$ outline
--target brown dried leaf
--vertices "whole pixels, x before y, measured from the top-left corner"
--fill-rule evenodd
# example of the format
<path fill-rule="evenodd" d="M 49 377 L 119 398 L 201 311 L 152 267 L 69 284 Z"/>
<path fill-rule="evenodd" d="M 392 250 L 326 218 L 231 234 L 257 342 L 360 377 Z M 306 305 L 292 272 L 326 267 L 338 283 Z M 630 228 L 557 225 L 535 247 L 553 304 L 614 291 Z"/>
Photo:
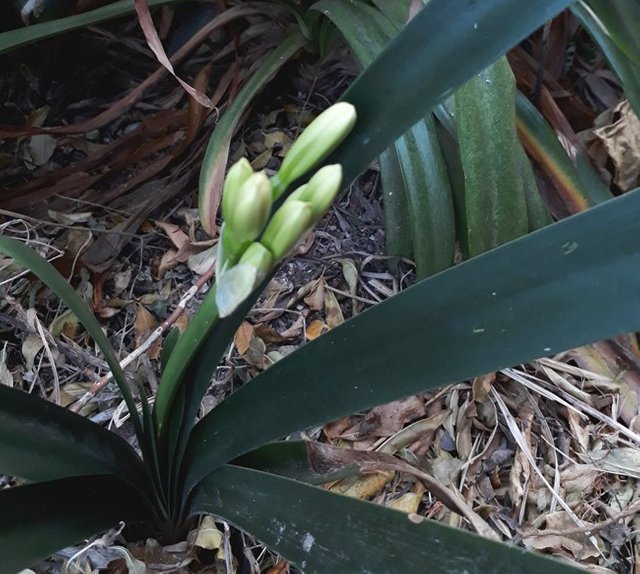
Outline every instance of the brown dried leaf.
<path fill-rule="evenodd" d="M 260 369 L 266 369 L 271 363 L 269 359 L 266 355 L 266 345 L 259 337 L 253 336 L 249 342 L 249 346 L 246 352 L 242 355 L 247 363 Z"/>
<path fill-rule="evenodd" d="M 337 327 L 344 323 L 344 317 L 340 306 L 335 295 L 332 291 L 325 290 L 324 304 L 326 312 L 325 313 L 325 319 L 328 326 L 332 329 Z"/>
<path fill-rule="evenodd" d="M 298 291 L 298 293 L 304 292 L 309 293 L 304 296 L 303 300 L 312 311 L 320 311 L 324 308 L 325 300 L 325 283 L 324 278 L 322 278 L 309 282 Z"/>
<path fill-rule="evenodd" d="M 613 109 L 613 118 L 617 118 L 612 124 L 594 130 L 594 133 L 602 142 L 613 162 L 615 167 L 614 182 L 623 192 L 637 187 L 640 182 L 640 121 L 627 100 L 623 100 Z"/>
<path fill-rule="evenodd" d="M 280 335 L 283 341 L 289 340 L 297 337 L 301 335 L 304 330 L 305 324 L 305 319 L 301 314 L 292 325 L 288 328 L 282 331 Z"/>
<path fill-rule="evenodd" d="M 386 437 L 395 434 L 409 422 L 426 415 L 424 401 L 421 396 L 416 395 L 376 407 L 369 412 L 358 428 L 358 435 L 363 437 L 368 436 Z"/>
<path fill-rule="evenodd" d="M 306 328 L 306 336 L 307 340 L 312 341 L 316 339 L 322 335 L 330 330 L 328 326 L 323 322 L 319 320 L 315 320 Z"/>
<path fill-rule="evenodd" d="M 498 537 L 491 527 L 475 512 L 471 508 L 457 491 L 447 487 L 427 473 L 405 462 L 387 454 L 375 452 L 362 452 L 334 447 L 327 444 L 312 442 L 308 442 L 306 446 L 308 452 L 310 465 L 315 472 L 321 475 L 352 468 L 356 466 L 362 473 L 389 471 L 409 473 L 419 479 L 428 490 L 436 496 L 451 510 L 465 517 L 479 534 L 495 541 Z"/>
<path fill-rule="evenodd" d="M 422 494 L 412 492 L 408 492 L 395 499 L 390 500 L 385 506 L 410 514 L 411 513 L 417 513 L 422 498 Z"/>
<path fill-rule="evenodd" d="M 244 355 L 248 351 L 250 344 L 251 339 L 254 337 L 254 328 L 248 321 L 243 321 L 238 329 L 235 334 L 234 343 L 240 355 Z"/>
<path fill-rule="evenodd" d="M 192 87 L 177 76 L 172 65 L 165 52 L 157 32 L 150 13 L 147 0 L 135 0 L 135 6 L 140 25 L 143 31 L 148 44 L 158 60 L 178 81 L 188 94 L 192 96 L 199 104 L 207 108 L 213 108 L 214 106 L 207 96 Z"/>
<path fill-rule="evenodd" d="M 153 330 L 154 330 L 158 323 L 153 314 L 144 306 L 138 303 L 136 317 L 134 323 L 135 344 L 138 348 Z"/>
<path fill-rule="evenodd" d="M 394 478 L 394 472 L 390 471 L 384 472 L 375 472 L 362 476 L 347 478 L 339 481 L 330 488 L 330 491 L 354 498 L 363 499 L 370 499 L 379 493 L 384 487 L 388 483 Z"/>

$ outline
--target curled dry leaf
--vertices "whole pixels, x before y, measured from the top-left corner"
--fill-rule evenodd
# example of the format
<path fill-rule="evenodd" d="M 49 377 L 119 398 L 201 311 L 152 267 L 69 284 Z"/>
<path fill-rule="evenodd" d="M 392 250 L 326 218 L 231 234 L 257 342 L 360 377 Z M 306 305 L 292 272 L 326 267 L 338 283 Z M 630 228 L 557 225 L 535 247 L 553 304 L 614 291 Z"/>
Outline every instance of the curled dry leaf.
<path fill-rule="evenodd" d="M 598 137 L 604 146 L 615 166 L 614 183 L 623 191 L 627 191 L 636 187 L 640 184 L 640 120 L 631 107 L 627 100 L 623 100 L 614 108 L 612 116 L 613 123 L 594 130 L 594 134 Z"/>
<path fill-rule="evenodd" d="M 386 437 L 396 433 L 401 429 L 409 422 L 426 415 L 424 401 L 421 396 L 416 396 L 409 397 L 380 406 L 376 407 L 369 412 L 358 428 L 358 437 L 370 436 Z"/>

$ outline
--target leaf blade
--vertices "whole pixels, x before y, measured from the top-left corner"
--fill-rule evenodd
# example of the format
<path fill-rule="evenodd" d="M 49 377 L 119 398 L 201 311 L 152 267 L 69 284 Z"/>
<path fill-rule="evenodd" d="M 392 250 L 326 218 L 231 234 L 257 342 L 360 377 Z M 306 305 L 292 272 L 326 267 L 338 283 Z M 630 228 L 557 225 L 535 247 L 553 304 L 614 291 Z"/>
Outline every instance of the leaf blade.
<path fill-rule="evenodd" d="M 133 3 L 129 0 L 120 0 L 91 11 L 47 22 L 38 23 L 27 27 L 0 33 L 0 54 L 40 40 L 46 39 L 63 33 L 87 26 L 104 22 L 123 16 L 135 13 Z M 150 7 L 179 2 L 185 0 L 147 0 Z"/>
<path fill-rule="evenodd" d="M 53 552 L 87 538 L 102 530 L 117 526 L 119 521 L 134 522 L 145 521 L 149 518 L 141 504 L 139 493 L 114 477 L 108 476 L 70 478 L 10 488 L 0 491 L 0 572 L 18 572 L 47 557 Z M 87 512 L 87 501 L 91 502 L 91 512 Z"/>
<path fill-rule="evenodd" d="M 517 0 L 487 0 L 470 3 L 465 0 L 430 0 L 345 93 L 342 99 L 355 105 L 358 117 L 354 130 L 335 152 L 327 159 L 327 163 L 341 163 L 344 168 L 344 179 L 351 182 L 376 156 L 434 106 L 470 77 L 479 72 L 538 27 L 570 4 L 570 0 L 551 0 L 544 2 L 521 2 Z M 385 80 L 381 87 L 380 78 Z"/>
<path fill-rule="evenodd" d="M 144 485 L 145 472 L 141 460 L 127 442 L 113 433 L 69 411 L 49 402 L 0 384 L 0 471 L 32 481 L 51 480 L 68 476 L 99 474 L 111 474 L 120 476 L 139 486 Z"/>
<path fill-rule="evenodd" d="M 192 486 L 220 465 L 264 443 L 326 421 L 429 388 L 433 388 L 635 329 L 640 322 L 640 303 L 638 299 L 640 248 L 635 239 L 637 215 L 640 211 L 640 189 L 524 237 L 421 282 L 337 328 L 272 366 L 223 402 L 197 424 L 189 444 L 187 486 Z M 288 416 L 275 419 L 267 414 L 275 412 L 281 396 L 287 396 Z M 226 425 L 247 429 L 245 433 L 225 434 Z M 460 362 L 458 347 L 465 348 L 465 360 Z M 592 309 L 589 317 L 585 317 L 584 308 Z M 371 352 L 383 348 L 385 353 Z"/>
<path fill-rule="evenodd" d="M 32 272 L 56 294 L 72 311 L 100 348 L 126 403 L 140 443 L 144 444 L 144 433 L 141 421 L 136 409 L 135 402 L 127 384 L 124 373 L 110 343 L 93 313 L 80 297 L 60 274 L 51 264 L 30 248 L 21 242 L 8 237 L 0 236 L 0 252 L 7 254 Z"/>
<path fill-rule="evenodd" d="M 341 496 L 288 479 L 240 467 L 226 466 L 213 474 L 197 491 L 191 506 L 192 512 L 208 512 L 217 514 L 253 535 L 309 574 L 336 572 L 365 572 L 385 574 L 403 574 L 407 572 L 428 572 L 481 574 L 485 572 L 495 572 L 567 574 L 580 572 L 580 570 L 546 558 L 501 544 L 418 517 L 414 522 L 406 514 L 367 502 Z"/>

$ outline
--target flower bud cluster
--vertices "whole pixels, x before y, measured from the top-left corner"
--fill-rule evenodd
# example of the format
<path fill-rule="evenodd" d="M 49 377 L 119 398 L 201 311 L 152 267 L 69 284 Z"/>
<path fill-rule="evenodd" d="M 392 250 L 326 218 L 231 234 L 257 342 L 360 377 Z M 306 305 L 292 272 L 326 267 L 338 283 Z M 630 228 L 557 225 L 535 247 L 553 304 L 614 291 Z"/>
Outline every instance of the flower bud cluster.
<path fill-rule="evenodd" d="M 264 172 L 255 172 L 244 157 L 230 168 L 224 183 L 222 202 L 223 223 L 217 257 L 218 306 L 221 317 L 229 315 L 253 289 L 294 247 L 326 212 L 338 193 L 342 180 L 342 167 L 337 164 L 326 166 L 318 170 L 308 182 L 292 192 L 277 210 L 272 214 L 273 203 L 286 189 L 289 184 L 317 165 L 343 140 L 355 124 L 355 110 L 351 104 L 340 103 L 333 106 L 316 118 L 294 143 L 282 164 L 280 171 L 270 181 Z"/>

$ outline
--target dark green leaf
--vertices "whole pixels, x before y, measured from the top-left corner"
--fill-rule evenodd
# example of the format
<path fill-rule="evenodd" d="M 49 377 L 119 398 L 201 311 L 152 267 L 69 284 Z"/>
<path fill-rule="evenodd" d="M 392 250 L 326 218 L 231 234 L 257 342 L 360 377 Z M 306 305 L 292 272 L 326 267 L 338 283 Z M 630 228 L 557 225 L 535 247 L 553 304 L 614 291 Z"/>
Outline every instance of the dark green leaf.
<path fill-rule="evenodd" d="M 120 0 L 88 12 L 59 19 L 49 22 L 38 23 L 27 27 L 0 33 L 0 53 L 73 30 L 107 21 L 130 14 L 135 14 L 135 9 L 132 0 Z M 148 5 L 152 7 L 170 3 L 175 3 L 184 0 L 148 0 Z"/>
<path fill-rule="evenodd" d="M 528 229 L 526 202 L 520 168 L 520 152 L 515 122 L 515 79 L 506 58 L 502 57 L 492 65 L 481 72 L 456 91 L 454 98 L 458 141 L 465 179 L 466 229 L 458 231 L 467 234 L 470 257 L 479 254 L 527 233 Z"/>
<path fill-rule="evenodd" d="M 401 138 L 397 140 L 395 146 L 403 178 L 412 233 L 413 254 L 416 265 L 416 274 L 419 279 L 432 275 L 453 265 L 455 246 L 455 224 L 452 189 L 449 182 L 447 168 L 438 141 L 435 123 L 430 115 L 415 125 Z"/>
<path fill-rule="evenodd" d="M 310 443 L 303 441 L 282 441 L 271 443 L 243 455 L 232 462 L 232 464 L 286 477 L 309 484 L 318 485 L 361 474 L 361 469 L 355 464 L 348 467 L 330 468 L 319 468 L 311 462 L 311 453 L 308 448 Z"/>
<path fill-rule="evenodd" d="M 126 441 L 106 429 L 54 404 L 0 384 L 0 472 L 20 477 L 32 481 L 48 480 L 70 476 L 94 474 L 115 474 L 144 490 L 146 475 L 141 460 Z"/>
<path fill-rule="evenodd" d="M 612 40 L 629 60 L 636 65 L 640 65 L 640 37 L 638 33 L 640 29 L 640 2 L 636 0 L 584 0 L 581 7 L 587 6 L 595 17 L 591 17 L 600 21 Z"/>
<path fill-rule="evenodd" d="M 482 574 L 489 572 L 567 574 L 581 572 L 567 565 L 419 517 L 413 518 L 404 513 L 359 500 L 340 496 L 318 488 L 258 471 L 226 465 L 214 473 L 196 490 L 191 506 L 191 513 L 206 512 L 218 515 L 254 536 L 308 574 L 344 572 L 391 574 L 395 573 Z"/>
<path fill-rule="evenodd" d="M 0 236 L 0 251 L 13 258 L 21 265 L 27 268 L 49 287 L 72 311 L 100 348 L 126 403 L 139 440 L 144 445 L 144 434 L 141 422 L 136 409 L 135 402 L 127 384 L 124 374 L 113 349 L 96 318 L 87 305 L 53 266 L 33 250 L 21 242 L 7 237 Z"/>
<path fill-rule="evenodd" d="M 552 223 L 553 221 L 543 201 L 539 191 L 532 165 L 520 141 L 517 140 L 519 171 L 524 193 L 526 204 L 529 231 L 534 231 Z"/>
<path fill-rule="evenodd" d="M 237 391 L 199 422 L 193 433 L 188 454 L 188 486 L 192 486 L 216 468 L 239 455 L 292 432 L 407 395 L 457 381 L 636 329 L 640 324 L 640 245 L 637 241 L 637 219 L 640 214 L 640 189 L 543 229 L 430 278 L 366 312 L 283 359 Z M 287 405 L 287 417 L 274 417 L 284 399 Z"/>
<path fill-rule="evenodd" d="M 352 85 L 342 98 L 355 105 L 358 113 L 358 120 L 353 131 L 338 149 L 328 158 L 327 163 L 340 163 L 345 167 L 344 180 L 349 182 L 365 169 L 389 144 L 425 115 L 430 109 L 465 81 L 480 71 L 545 22 L 570 4 L 570 0 L 549 0 L 542 2 L 523 2 L 519 0 L 487 0 L 472 2 L 465 0 L 431 0 Z"/>
<path fill-rule="evenodd" d="M 385 222 L 385 252 L 388 256 L 413 258 L 413 240 L 411 230 L 411 225 L 402 173 L 395 148 L 393 146 L 381 154 L 379 158 L 381 187 L 382 191 Z"/>
<path fill-rule="evenodd" d="M 141 503 L 140 494 L 125 483 L 112 476 L 85 476 L 4 489 L 0 494 L 0 573 L 12 574 L 33 565 L 58 550 L 72 544 L 79 543 L 103 530 L 118 526 L 119 521 L 125 521 L 129 527 L 139 522 L 148 521 L 149 517 Z"/>
<path fill-rule="evenodd" d="M 640 115 L 640 63 L 636 47 L 628 46 L 637 59 L 631 59 L 615 40 L 628 37 L 625 30 L 618 31 L 613 23 L 614 28 L 609 27 L 597 16 L 581 2 L 575 2 L 571 10 L 602 50 L 615 73 L 621 81 L 626 95 L 636 113 Z M 603 9 L 604 3 L 591 1 L 591 3 Z M 635 13 L 639 12 L 637 1 L 629 2 L 629 6 L 636 4 Z M 634 31 L 634 38 L 637 43 L 638 32 L 636 27 Z M 628 24 L 632 24 L 633 18 L 629 18 Z M 617 4 L 626 4 L 626 2 L 617 2 Z M 607 0 L 607 3 L 612 3 L 611 0 Z"/>
<path fill-rule="evenodd" d="M 373 0 L 373 3 L 397 28 L 401 28 L 405 25 L 409 18 L 409 11 L 411 0 L 394 0 L 392 3 L 387 0 Z"/>
<path fill-rule="evenodd" d="M 203 340 L 187 369 L 182 379 L 184 383 L 180 388 L 184 395 L 178 394 L 179 399 L 172 406 L 170 417 L 171 429 L 167 441 L 167 459 L 169 463 L 171 501 L 177 507 L 181 493 L 178 488 L 179 475 L 184 454 L 202 399 L 210 385 L 213 375 L 219 364 L 221 356 L 230 344 L 236 331 L 270 280 L 269 276 L 231 315 L 218 321 L 215 328 L 211 330 Z"/>
<path fill-rule="evenodd" d="M 377 9 L 359 0 L 352 2 L 344 2 L 340 0 L 321 0 L 313 5 L 311 9 L 320 11 L 337 26 L 355 57 L 363 68 L 369 66 L 389 42 L 398 33 L 398 28 Z"/>

